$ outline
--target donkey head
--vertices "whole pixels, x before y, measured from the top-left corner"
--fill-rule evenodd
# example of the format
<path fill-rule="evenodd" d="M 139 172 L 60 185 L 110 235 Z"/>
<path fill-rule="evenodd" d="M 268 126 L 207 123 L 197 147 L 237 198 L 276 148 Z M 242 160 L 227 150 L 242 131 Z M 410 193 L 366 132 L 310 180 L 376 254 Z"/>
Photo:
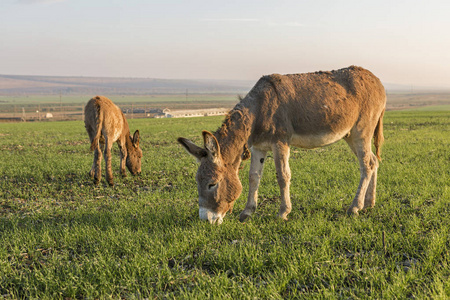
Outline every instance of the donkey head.
<path fill-rule="evenodd" d="M 140 174 L 141 172 L 141 165 L 142 151 L 139 147 L 139 142 L 140 138 L 138 129 L 136 130 L 131 141 L 132 142 L 127 145 L 127 150 L 126 165 L 128 169 L 133 175 Z"/>
<path fill-rule="evenodd" d="M 235 201 L 240 195 L 242 190 L 242 186 L 238 176 L 239 165 L 236 167 L 225 162 L 222 157 L 219 144 L 215 136 L 211 133 L 207 131 L 203 131 L 204 147 L 202 148 L 196 145 L 191 141 L 184 138 L 178 138 L 178 142 L 192 155 L 195 157 L 200 164 L 196 176 L 197 185 L 199 196 L 199 215 L 201 220 L 207 220 L 212 224 L 214 223 L 221 224 L 226 213 L 232 210 Z"/>

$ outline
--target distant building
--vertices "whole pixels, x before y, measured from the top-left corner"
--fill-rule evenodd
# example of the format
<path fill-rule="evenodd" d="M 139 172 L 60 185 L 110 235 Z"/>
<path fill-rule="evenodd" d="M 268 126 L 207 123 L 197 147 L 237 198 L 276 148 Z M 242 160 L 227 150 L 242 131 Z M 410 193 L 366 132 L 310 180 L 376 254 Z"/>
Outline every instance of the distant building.
<path fill-rule="evenodd" d="M 166 108 L 164 109 L 160 109 L 152 110 L 151 113 L 152 113 L 154 118 L 167 118 L 170 113 L 170 109 Z"/>
<path fill-rule="evenodd" d="M 223 108 L 214 108 L 210 109 L 188 110 L 180 110 L 170 111 L 169 109 L 165 109 L 164 112 L 164 117 L 171 118 L 178 118 L 193 117 L 212 116 L 225 115 L 228 113 L 229 109 Z"/>

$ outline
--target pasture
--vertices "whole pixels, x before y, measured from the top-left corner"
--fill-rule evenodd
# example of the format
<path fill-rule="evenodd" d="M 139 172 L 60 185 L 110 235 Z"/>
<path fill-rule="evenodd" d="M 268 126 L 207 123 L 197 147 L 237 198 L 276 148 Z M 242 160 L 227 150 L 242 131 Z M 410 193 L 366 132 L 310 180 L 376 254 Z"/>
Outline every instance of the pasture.
<path fill-rule="evenodd" d="M 195 176 L 197 165 L 175 140 L 180 135 L 201 144 L 201 129 L 216 131 L 224 117 L 181 119 L 129 119 L 130 131 L 141 130 L 142 176 L 120 179 L 118 148 L 114 145 L 113 168 L 116 186 L 110 189 L 104 178 L 97 188 L 88 176 L 93 157 L 82 121 L 2 124 L 0 130 L 0 298 L 78 299 L 121 298 L 125 299 L 160 298 L 305 299 L 318 298 L 367 299 L 394 298 L 449 298 L 450 291 L 450 111 L 405 111 L 387 112 L 384 119 L 385 142 L 379 170 L 376 207 L 355 216 L 346 216 L 346 208 L 350 205 L 359 181 L 358 162 L 344 141 L 325 148 L 310 150 L 292 148 L 290 161 L 292 173 L 291 196 L 293 208 L 288 221 L 276 220 L 280 199 L 272 154 L 268 156 L 259 192 L 259 205 L 255 214 L 244 225 L 237 220 L 247 200 L 249 161 L 244 162 L 240 175 L 244 189 L 232 213 L 226 216 L 222 225 L 214 226 L 199 220 Z"/>

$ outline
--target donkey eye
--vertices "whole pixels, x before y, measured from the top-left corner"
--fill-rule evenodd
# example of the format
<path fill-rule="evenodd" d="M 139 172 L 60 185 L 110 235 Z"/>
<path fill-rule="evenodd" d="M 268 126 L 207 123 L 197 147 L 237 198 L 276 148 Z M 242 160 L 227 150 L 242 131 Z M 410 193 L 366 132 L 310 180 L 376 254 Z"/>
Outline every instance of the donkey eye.
<path fill-rule="evenodd" d="M 217 185 L 219 183 L 215 183 L 213 184 L 208 184 L 208 188 L 209 190 L 214 189 Z"/>

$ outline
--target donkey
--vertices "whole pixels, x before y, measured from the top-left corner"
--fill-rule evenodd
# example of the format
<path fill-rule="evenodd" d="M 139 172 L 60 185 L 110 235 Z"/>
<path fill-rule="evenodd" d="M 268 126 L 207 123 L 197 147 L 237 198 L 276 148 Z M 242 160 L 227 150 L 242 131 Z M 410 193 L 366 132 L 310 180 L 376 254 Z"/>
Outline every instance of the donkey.
<path fill-rule="evenodd" d="M 129 127 L 126 119 L 120 108 L 115 105 L 110 99 L 102 96 L 96 96 L 89 101 L 85 108 L 85 127 L 88 133 L 91 143 L 90 151 L 94 151 L 94 159 L 92 167 L 89 174 L 94 180 L 95 185 L 99 184 L 101 177 L 101 168 L 102 152 L 104 151 L 106 166 L 106 178 L 109 185 L 114 186 L 111 163 L 111 149 L 114 142 L 117 142 L 120 150 L 120 172 L 123 177 L 126 177 L 125 164 L 129 171 L 134 175 L 141 173 L 141 164 L 142 152 L 139 146 L 140 135 L 137 129 L 131 138 Z"/>
<path fill-rule="evenodd" d="M 247 152 L 251 148 L 251 162 L 249 176 L 249 191 L 247 203 L 239 218 L 242 223 L 256 210 L 259 185 L 267 152 L 272 150 L 276 168 L 278 184 L 281 192 L 281 202 L 278 217 L 286 220 L 291 210 L 291 204 L 289 191 L 291 175 L 289 164 L 290 145 L 309 149 L 326 146 L 344 139 L 358 159 L 360 168 L 360 182 L 352 203 L 347 212 L 357 214 L 359 210 L 374 206 L 376 189 L 378 163 L 384 138 L 382 121 L 386 104 L 385 90 L 379 79 L 369 71 L 360 67 L 351 66 L 334 71 L 284 75 L 274 74 L 262 77 L 250 91 L 229 113 L 220 128 L 214 133 L 203 131 L 204 147 L 199 147 L 186 138 L 178 138 L 179 143 L 200 162 L 196 177 L 199 199 L 199 217 L 212 223 L 221 224 L 226 213 L 232 210 L 235 201 L 241 193 L 242 187 L 238 174 L 241 161 L 249 156 Z M 372 153 L 371 144 L 373 137 L 377 155 Z"/>

